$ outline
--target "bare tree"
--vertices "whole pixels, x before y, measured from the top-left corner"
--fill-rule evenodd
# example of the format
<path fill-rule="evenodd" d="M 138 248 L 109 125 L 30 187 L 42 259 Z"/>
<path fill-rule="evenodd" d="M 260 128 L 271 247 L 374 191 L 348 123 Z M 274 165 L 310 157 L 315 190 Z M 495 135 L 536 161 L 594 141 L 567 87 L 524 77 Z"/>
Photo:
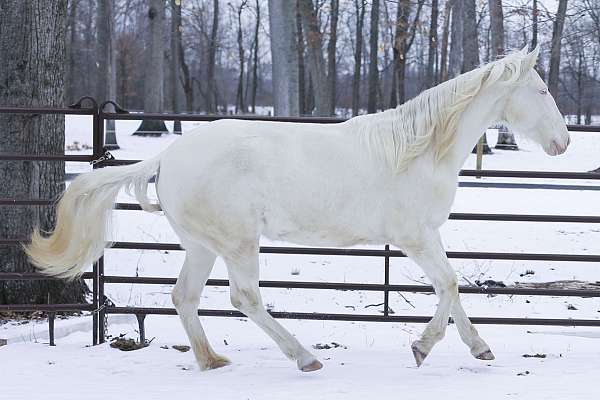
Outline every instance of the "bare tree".
<path fill-rule="evenodd" d="M 144 111 L 151 113 L 163 112 L 163 107 L 164 95 L 163 91 L 164 73 L 164 42 L 165 20 L 165 3 L 161 0 L 149 0 L 148 6 L 149 36 L 149 43 L 147 49 L 147 64 L 145 70 L 144 101 Z M 163 121 L 149 120 L 144 120 L 133 135 L 150 136 L 159 136 L 168 131 Z"/>
<path fill-rule="evenodd" d="M 235 113 L 243 112 L 244 113 L 247 111 L 245 106 L 244 97 L 244 81 L 245 52 L 243 44 L 242 15 L 243 10 L 247 5 L 247 0 L 242 0 L 242 1 L 236 10 L 231 3 L 229 4 L 232 9 L 237 15 L 238 28 L 237 31 L 238 56 L 239 60 L 239 76 L 236 97 Z"/>
<path fill-rule="evenodd" d="M 538 19 L 539 13 L 538 9 L 537 0 L 533 0 L 532 9 L 532 38 L 531 43 L 530 50 L 533 50 L 538 44 Z"/>
<path fill-rule="evenodd" d="M 359 101 L 360 91 L 361 71 L 362 61 L 363 35 L 364 18 L 366 7 L 366 0 L 354 0 L 355 11 L 356 15 L 355 41 L 354 62 L 354 68 L 352 88 L 352 115 L 354 116 L 358 115 L 360 105 Z"/>
<path fill-rule="evenodd" d="M 479 45 L 477 25 L 477 13 L 475 0 L 463 0 L 463 50 L 463 72 L 467 72 L 479 67 L 480 60 L 479 57 Z M 483 136 L 484 144 L 484 153 L 487 154 L 491 153 L 491 149 L 488 147 L 485 132 Z"/>
<path fill-rule="evenodd" d="M 98 2 L 96 10 L 96 56 L 97 62 L 96 94 L 96 98 L 99 102 L 103 102 L 107 100 L 116 100 L 116 58 L 114 40 L 114 5 L 112 0 Z M 115 125 L 115 121 L 108 119 L 106 123 L 104 146 L 105 150 L 112 150 L 119 149 L 116 138 Z M 114 111 L 110 105 L 107 105 L 108 111 Z"/>
<path fill-rule="evenodd" d="M 559 73 L 561 53 L 561 43 L 563 30 L 566 16 L 567 0 L 559 0 L 558 9 L 554 21 L 552 39 L 548 80 L 548 88 L 554 97 L 558 98 Z"/>
<path fill-rule="evenodd" d="M 505 50 L 504 41 L 504 18 L 502 4 L 502 0 L 488 0 L 490 16 L 491 44 L 491 53 L 492 59 L 497 59 L 504 55 Z M 499 149 L 518 150 L 518 148 L 514 136 L 504 125 L 500 125 L 498 129 L 498 136 L 495 148 Z"/>
<path fill-rule="evenodd" d="M 1 5 L 0 24 L 0 104 L 21 107 L 64 107 L 64 86 L 66 58 L 65 46 L 66 36 L 67 0 L 39 0 L 35 2 L 16 0 L 4 0 Z M 63 115 L 0 114 L 0 149 L 6 153 L 64 155 L 65 138 L 64 133 L 65 124 Z M 64 189 L 65 164 L 61 161 L 0 161 L 0 198 L 40 199 L 49 200 L 56 199 Z M 0 304 L 57 303 L 81 303 L 85 301 L 85 284 L 80 280 L 69 282 L 54 280 L 40 281 L 7 281 L 0 285 Z M 0 239 L 14 239 L 23 240 L 30 235 L 35 225 L 43 231 L 51 231 L 55 221 L 56 213 L 53 206 L 13 206 L 0 208 Z M 29 273 L 34 271 L 20 245 L 16 243 L 12 245 L 0 245 L 0 272 Z"/>
<path fill-rule="evenodd" d="M 77 10 L 78 0 L 69 0 L 69 11 L 67 21 L 67 29 L 69 34 L 67 42 L 67 58 L 68 58 L 65 83 L 65 98 L 68 103 L 75 101 L 75 77 L 74 77 L 76 61 L 75 52 L 78 47 L 77 38 Z"/>
<path fill-rule="evenodd" d="M 182 27 L 181 22 L 181 0 L 171 0 L 171 21 L 170 44 L 170 70 L 171 92 L 171 105 L 173 113 L 181 113 L 181 108 L 179 102 L 180 70 L 182 66 L 180 66 L 182 55 L 181 32 Z M 181 121 L 177 120 L 174 121 L 173 134 L 182 134 Z"/>
<path fill-rule="evenodd" d="M 304 35 L 308 51 L 308 62 L 311 80 L 315 94 L 316 115 L 325 116 L 330 114 L 331 101 L 329 97 L 329 88 L 325 61 L 323 53 L 322 35 L 319 29 L 316 12 L 312 0 L 298 0 Z"/>
<path fill-rule="evenodd" d="M 379 0 L 372 0 L 371 13 L 370 18 L 369 51 L 368 90 L 368 102 L 367 109 L 368 113 L 373 113 L 377 111 L 377 96 L 379 80 L 378 61 L 379 28 Z"/>
<path fill-rule="evenodd" d="M 186 103 L 186 111 L 190 112 L 194 110 L 194 96 L 193 81 L 183 47 L 182 33 L 183 27 L 181 16 L 181 6 L 176 4 L 172 7 L 172 12 L 176 14 L 175 18 L 179 22 L 179 26 L 175 32 L 171 32 L 175 35 L 176 44 L 177 48 L 176 52 L 179 59 L 179 64 L 181 71 L 181 75 L 176 73 L 175 75 L 179 76 L 182 87 L 185 95 Z M 171 0 L 175 3 L 179 0 Z M 175 20 L 173 23 L 177 23 Z"/>
<path fill-rule="evenodd" d="M 269 10 L 269 19 L 271 43 L 273 86 L 273 99 L 275 115 L 299 116 L 298 64 L 296 12 L 295 7 L 290 7 L 282 2 L 277 0 L 269 0 L 268 4 Z"/>
<path fill-rule="evenodd" d="M 260 4 L 259 0 L 256 0 L 255 7 L 256 18 L 253 44 L 252 51 L 253 64 L 252 69 L 252 81 L 251 104 L 251 112 L 256 114 L 256 100 L 258 84 L 258 65 L 259 43 L 259 30 L 261 22 Z"/>
<path fill-rule="evenodd" d="M 207 82 L 207 111 L 211 113 L 216 113 L 218 110 L 218 95 L 217 90 L 215 68 L 216 70 L 216 53 L 218 45 L 219 14 L 219 0 L 213 0 L 213 21 L 212 21 L 210 38 L 208 46 L 208 53 L 207 74 L 206 78 Z"/>
<path fill-rule="evenodd" d="M 295 17 L 297 32 L 297 46 L 298 68 L 298 81 L 299 111 L 300 115 L 306 115 L 308 107 L 307 105 L 309 102 L 307 97 L 306 84 L 306 71 L 304 59 L 305 55 L 304 37 L 303 33 L 302 20 L 299 1 L 295 0 L 296 10 Z M 311 105 L 310 109 L 312 109 Z"/>
<path fill-rule="evenodd" d="M 339 0 L 331 0 L 330 5 L 331 10 L 330 23 L 330 31 L 327 52 L 327 64 L 328 96 L 330 101 L 329 110 L 329 115 L 335 115 L 336 97 L 337 66 L 336 61 L 337 33 L 337 29 L 339 13 Z"/>
<path fill-rule="evenodd" d="M 445 5 L 444 12 L 444 16 L 443 20 L 441 52 L 440 71 L 440 82 L 445 82 L 448 78 L 448 45 L 449 41 L 450 19 L 451 11 L 454 0 L 448 0 Z"/>
<path fill-rule="evenodd" d="M 396 26 L 393 48 L 394 80 L 395 84 L 392 93 L 390 106 L 394 107 L 398 104 L 404 103 L 406 98 L 405 81 L 406 69 L 408 54 L 414 41 L 417 27 L 424 0 L 418 0 L 414 18 L 411 24 L 409 17 L 411 13 L 411 0 L 399 0 L 398 3 Z"/>
<path fill-rule="evenodd" d="M 463 16 L 464 0 L 455 0 L 451 8 L 451 33 L 448 72 L 449 78 L 452 78 L 460 74 L 462 70 L 463 58 Z"/>
<path fill-rule="evenodd" d="M 425 84 L 427 88 L 434 86 L 436 83 L 435 73 L 435 69 L 437 50 L 437 46 L 438 36 L 437 32 L 438 14 L 438 0 L 432 0 L 431 5 L 431 13 L 429 33 L 428 62 L 427 67 L 426 80 Z"/>

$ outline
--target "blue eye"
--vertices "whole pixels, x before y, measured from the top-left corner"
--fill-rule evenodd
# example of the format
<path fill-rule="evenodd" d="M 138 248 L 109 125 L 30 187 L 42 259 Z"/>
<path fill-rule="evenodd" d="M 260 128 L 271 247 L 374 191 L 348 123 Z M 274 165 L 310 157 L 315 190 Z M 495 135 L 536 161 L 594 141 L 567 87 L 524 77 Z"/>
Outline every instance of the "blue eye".
<path fill-rule="evenodd" d="M 545 87 L 544 89 L 540 89 L 539 92 L 540 94 L 545 95 L 549 92 L 548 91 Z"/>

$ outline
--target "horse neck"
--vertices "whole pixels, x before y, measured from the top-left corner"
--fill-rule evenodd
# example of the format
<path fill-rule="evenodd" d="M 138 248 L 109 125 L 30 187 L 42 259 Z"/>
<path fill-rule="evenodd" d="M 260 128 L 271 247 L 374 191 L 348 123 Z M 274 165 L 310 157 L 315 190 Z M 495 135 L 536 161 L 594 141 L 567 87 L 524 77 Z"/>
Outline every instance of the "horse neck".
<path fill-rule="evenodd" d="M 460 117 L 457 128 L 456 137 L 454 142 L 443 161 L 450 168 L 454 170 L 458 173 L 468 156 L 488 127 L 493 123 L 502 119 L 501 111 L 503 108 L 503 100 L 508 93 L 507 89 L 493 85 L 492 87 L 484 88 L 472 101 L 465 109 Z"/>

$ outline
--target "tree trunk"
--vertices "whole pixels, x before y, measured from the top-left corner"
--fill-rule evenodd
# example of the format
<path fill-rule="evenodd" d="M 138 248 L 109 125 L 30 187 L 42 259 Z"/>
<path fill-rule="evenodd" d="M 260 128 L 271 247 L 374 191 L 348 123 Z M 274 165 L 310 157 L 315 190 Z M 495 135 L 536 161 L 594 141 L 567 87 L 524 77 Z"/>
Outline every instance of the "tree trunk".
<path fill-rule="evenodd" d="M 408 21 L 411 11 L 411 0 L 400 0 L 398 6 L 397 25 L 394 42 L 394 66 L 396 75 L 396 97 L 399 104 L 403 104 L 406 99 L 405 81 L 406 71 L 407 57 L 414 41 L 417 27 L 419 23 L 420 14 L 425 0 L 418 0 L 414 18 L 412 23 Z"/>
<path fill-rule="evenodd" d="M 558 102 L 559 98 L 558 83 L 559 85 L 559 75 L 561 51 L 561 43 L 562 35 L 566 14 L 567 0 L 559 0 L 558 10 L 554 21 L 552 38 L 548 83 L 548 88 L 550 92 Z"/>
<path fill-rule="evenodd" d="M 467 72 L 479 67 L 479 47 L 477 25 L 477 16 L 475 0 L 463 0 L 463 65 L 463 73 Z M 487 143 L 485 132 L 483 136 L 484 142 L 484 154 L 490 154 L 491 150 Z M 476 148 L 474 148 L 472 152 L 476 152 Z"/>
<path fill-rule="evenodd" d="M 377 111 L 377 100 L 378 78 L 378 50 L 379 28 L 379 0 L 372 0 L 372 1 L 369 42 L 370 51 L 369 56 L 368 87 L 368 102 L 367 109 L 368 113 L 373 113 Z"/>
<path fill-rule="evenodd" d="M 297 37 L 296 14 L 296 9 L 278 0 L 269 0 L 268 4 L 269 10 L 269 20 L 271 41 L 273 92 L 274 111 L 276 116 L 295 116 L 299 115 L 299 87 Z"/>
<path fill-rule="evenodd" d="M 179 58 L 179 64 L 181 71 L 180 79 L 186 99 L 186 111 L 190 112 L 194 111 L 194 99 L 193 80 L 190 73 L 188 65 L 185 58 L 185 54 L 183 49 L 182 32 L 183 28 L 181 22 L 181 6 L 178 6 L 172 11 L 177 13 L 177 19 L 179 22 L 179 27 L 175 33 L 175 37 L 177 44 L 177 55 Z M 177 2 L 177 0 L 172 0 L 173 2 Z"/>
<path fill-rule="evenodd" d="M 406 50 L 405 50 L 407 38 L 409 31 L 410 0 L 399 0 L 397 6 L 396 28 L 395 30 L 393 48 L 393 61 L 394 65 L 393 70 L 394 77 L 393 81 L 395 84 L 392 90 L 390 106 L 395 107 L 399 104 L 403 103 L 405 99 L 404 81 L 405 67 L 404 69 Z"/>
<path fill-rule="evenodd" d="M 365 5 L 365 0 L 354 0 L 356 15 L 355 49 L 354 56 L 354 69 L 352 89 L 352 115 L 354 116 L 358 115 L 360 106 L 359 99 L 360 91 L 361 71 L 362 61 L 363 33 L 364 19 L 366 6 Z"/>
<path fill-rule="evenodd" d="M 437 45 L 438 37 L 437 33 L 438 11 L 438 0 L 432 0 L 431 7 L 432 7 L 431 14 L 429 34 L 428 62 L 427 66 L 426 83 L 427 88 L 433 87 L 436 83 L 435 74 L 435 59 L 437 52 Z"/>
<path fill-rule="evenodd" d="M 504 47 L 504 21 L 502 5 L 502 0 L 488 0 L 488 3 L 490 15 L 491 46 L 491 52 L 492 60 L 495 60 L 504 55 L 505 48 Z"/>
<path fill-rule="evenodd" d="M 300 9 L 300 4 L 298 0 L 295 0 L 296 11 L 295 12 L 295 17 L 297 32 L 297 46 L 298 68 L 298 81 L 299 111 L 300 115 L 305 115 L 307 112 L 306 81 L 306 72 L 304 60 L 305 50 L 304 43 L 304 39 Z"/>
<path fill-rule="evenodd" d="M 328 45 L 328 60 L 327 58 L 328 68 L 327 76 L 328 82 L 328 96 L 330 100 L 329 115 L 335 115 L 336 97 L 337 70 L 336 59 L 337 35 L 337 29 L 339 13 L 339 0 L 331 0 L 331 6 L 330 35 Z"/>
<path fill-rule="evenodd" d="M 533 50 L 538 44 L 538 21 L 539 11 L 538 9 L 537 0 L 533 0 L 532 11 L 532 39 L 531 43 L 530 50 Z"/>
<path fill-rule="evenodd" d="M 582 50 L 581 48 L 578 55 L 577 74 L 577 102 L 576 100 L 577 123 L 578 125 L 582 124 L 582 102 L 584 95 L 584 69 L 588 70 L 584 64 Z"/>
<path fill-rule="evenodd" d="M 108 100 L 116 100 L 116 69 L 114 33 L 114 12 L 112 0 L 98 2 L 96 10 L 96 28 L 97 32 L 95 45 L 97 66 L 96 83 L 96 99 L 100 104 Z M 116 141 L 115 120 L 106 120 L 104 144 L 104 150 L 115 150 L 120 148 Z M 107 105 L 106 111 L 114 111 L 110 105 Z"/>
<path fill-rule="evenodd" d="M 453 78 L 460 74 L 462 70 L 463 56 L 463 16 L 464 0 L 455 0 L 451 12 L 451 30 L 450 49 L 448 71 L 449 78 Z"/>
<path fill-rule="evenodd" d="M 149 7 L 147 15 L 149 19 L 149 44 L 147 48 L 147 62 L 145 66 L 144 93 L 144 112 L 151 113 L 158 113 L 163 111 L 163 105 L 164 95 L 163 91 L 164 75 L 164 41 L 165 19 L 165 3 L 161 0 L 149 0 Z M 159 136 L 163 133 L 167 133 L 168 131 L 163 121 L 153 120 L 143 120 L 140 126 L 132 135 L 151 136 Z"/>
<path fill-rule="evenodd" d="M 209 44 L 208 53 L 207 78 L 207 94 L 208 100 L 207 104 L 209 113 L 214 113 L 218 112 L 218 96 L 217 92 L 215 71 L 216 67 L 216 55 L 218 36 L 219 14 L 219 0 L 213 0 L 213 19 Z"/>
<path fill-rule="evenodd" d="M 440 75 L 440 82 L 448 81 L 448 49 L 449 37 L 450 19 L 451 11 L 454 0 L 448 0 L 445 5 L 444 13 L 442 41 L 441 48 Z"/>
<path fill-rule="evenodd" d="M 18 0 L 4 0 L 0 6 L 0 87 L 0 104 L 23 107 L 64 107 L 65 59 L 67 0 L 40 0 L 33 2 Z M 64 117 L 57 115 L 23 114 L 0 114 L 0 148 L 3 152 L 36 155 L 63 155 L 65 147 Z M 0 161 L 0 198 L 39 199 L 56 199 L 64 189 L 64 161 Z M 85 301 L 85 285 L 81 279 L 73 282 L 57 281 L 5 281 L 0 283 L 0 304 L 57 303 L 81 303 Z M 45 231 L 52 230 L 55 220 L 55 211 L 53 207 L 41 206 L 0 206 L 0 239 L 28 239 L 34 225 Z M 0 272 L 35 272 L 19 245 L 0 245 Z"/>
<path fill-rule="evenodd" d="M 261 21 L 260 10 L 260 4 L 259 0 L 256 0 L 255 8 L 256 14 L 256 20 L 254 36 L 253 49 L 253 56 L 252 79 L 251 109 L 252 114 L 256 114 L 256 99 L 258 84 L 258 62 L 259 40 L 259 30 Z"/>
<path fill-rule="evenodd" d="M 238 24 L 237 37 L 238 50 L 239 66 L 239 76 L 237 89 L 236 94 L 236 101 L 235 112 L 236 114 L 240 112 L 244 113 L 248 112 L 245 107 L 244 96 L 244 86 L 245 56 L 245 51 L 243 45 L 242 15 L 243 8 L 247 5 L 247 1 L 243 0 L 237 10 L 237 20 Z M 230 4 L 232 8 L 234 7 Z"/>
<path fill-rule="evenodd" d="M 504 39 L 504 19 L 502 5 L 502 0 L 488 0 L 490 16 L 491 44 L 491 59 L 494 60 L 498 59 L 503 56 L 505 52 Z M 495 148 L 509 150 L 519 150 L 514 137 L 503 124 L 498 127 L 498 136 Z"/>
<path fill-rule="evenodd" d="M 305 40 L 308 50 L 308 63 L 311 80 L 313 83 L 313 88 L 315 92 L 315 101 L 316 109 L 314 115 L 323 116 L 330 115 L 330 103 L 325 60 L 323 54 L 322 35 L 319 29 L 316 12 L 312 0 L 298 0 L 300 9 Z"/>
<path fill-rule="evenodd" d="M 69 13 L 67 23 L 67 28 L 69 35 L 67 43 L 67 56 L 68 60 L 66 73 L 65 86 L 65 99 L 68 104 L 73 104 L 76 100 L 75 96 L 76 96 L 74 84 L 75 84 L 75 73 L 76 59 L 75 54 L 78 47 L 77 40 L 77 8 L 78 0 L 69 0 Z"/>
<path fill-rule="evenodd" d="M 171 54 L 170 61 L 171 101 L 171 106 L 173 113 L 180 113 L 181 109 L 179 100 L 180 70 L 181 55 L 178 53 L 183 49 L 180 47 L 181 31 L 181 4 L 180 0 L 171 0 L 171 21 L 170 44 L 170 50 Z M 173 134 L 182 134 L 181 121 L 177 120 L 174 121 Z"/>

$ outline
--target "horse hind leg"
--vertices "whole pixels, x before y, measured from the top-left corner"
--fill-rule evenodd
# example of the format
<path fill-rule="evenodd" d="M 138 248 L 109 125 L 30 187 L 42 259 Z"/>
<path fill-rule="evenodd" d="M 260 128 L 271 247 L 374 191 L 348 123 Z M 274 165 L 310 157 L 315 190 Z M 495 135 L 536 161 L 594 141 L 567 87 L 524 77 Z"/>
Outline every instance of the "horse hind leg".
<path fill-rule="evenodd" d="M 228 359 L 215 353 L 208 340 L 197 314 L 201 293 L 213 267 L 216 257 L 212 252 L 197 244 L 190 245 L 183 243 L 186 250 L 186 255 L 184 263 L 176 284 L 172 292 L 172 299 L 189 340 L 199 367 L 203 370 L 219 368 L 231 364 Z"/>
<path fill-rule="evenodd" d="M 273 339 L 287 357 L 296 362 L 299 369 L 304 372 L 311 372 L 322 368 L 322 364 L 308 351 L 300 344 L 296 338 L 292 335 L 268 313 L 262 303 L 259 287 L 258 243 L 255 249 L 234 258 L 225 258 L 230 280 L 231 299 L 232 305 L 246 315 Z"/>

